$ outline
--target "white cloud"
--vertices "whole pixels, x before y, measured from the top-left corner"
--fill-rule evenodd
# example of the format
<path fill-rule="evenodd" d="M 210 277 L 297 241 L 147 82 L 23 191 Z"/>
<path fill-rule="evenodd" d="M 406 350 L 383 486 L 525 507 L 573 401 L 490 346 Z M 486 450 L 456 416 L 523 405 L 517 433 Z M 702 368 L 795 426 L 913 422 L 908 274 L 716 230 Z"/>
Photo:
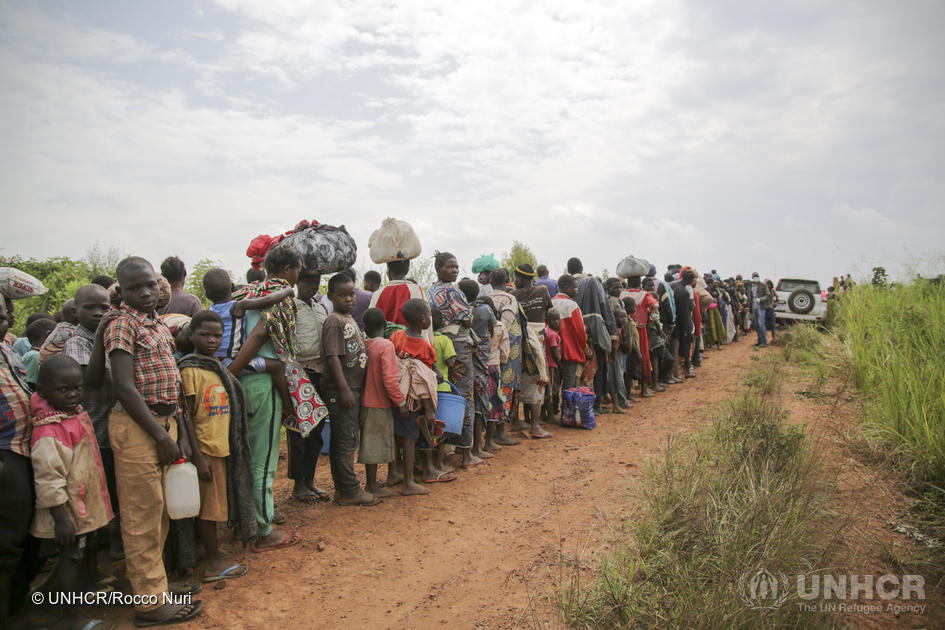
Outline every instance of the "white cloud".
<path fill-rule="evenodd" d="M 935 30 L 942 9 L 849 3 L 759 5 L 677 2 L 609 2 L 473 3 L 222 0 L 179 17 L 179 28 L 152 33 L 146 27 L 89 22 L 77 9 L 57 13 L 9 4 L 0 9 L 0 108 L 8 123 L 0 131 L 5 150 L 0 178 L 9 234 L 4 253 L 80 255 L 95 240 L 159 259 L 172 250 L 190 261 L 212 254 L 239 272 L 246 243 L 254 234 L 288 229 L 301 217 L 346 224 L 364 249 L 370 232 L 389 214 L 413 221 L 428 252 L 450 248 L 466 263 L 485 251 L 500 254 L 515 240 L 527 242 L 556 273 L 571 255 L 581 256 L 589 270 L 611 269 L 631 251 L 664 266 L 677 261 L 733 274 L 755 268 L 767 276 L 779 271 L 827 278 L 851 265 L 894 257 L 904 266 L 903 251 L 934 252 L 942 230 L 945 83 L 937 66 L 945 45 Z M 36 215 L 51 217 L 42 242 L 29 239 Z"/>

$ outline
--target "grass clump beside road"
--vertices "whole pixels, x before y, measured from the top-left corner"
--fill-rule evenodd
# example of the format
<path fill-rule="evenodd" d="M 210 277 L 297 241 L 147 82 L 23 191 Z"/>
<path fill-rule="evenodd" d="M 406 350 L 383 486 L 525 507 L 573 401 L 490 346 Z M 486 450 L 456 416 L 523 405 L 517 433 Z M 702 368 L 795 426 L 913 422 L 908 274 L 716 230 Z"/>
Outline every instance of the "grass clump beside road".
<path fill-rule="evenodd" d="M 622 532 L 613 549 L 602 554 L 590 583 L 583 583 L 580 567 L 563 576 L 557 603 L 564 620 L 572 627 L 599 628 L 643 627 L 730 628 L 834 626 L 833 617 L 800 612 L 793 591 L 785 602 L 773 608 L 752 608 L 745 603 L 739 579 L 760 568 L 790 576 L 818 570 L 826 547 L 818 535 L 827 511 L 825 500 L 827 489 L 818 475 L 816 452 L 805 438 L 803 428 L 785 425 L 785 411 L 777 402 L 781 378 L 777 361 L 766 361 L 746 376 L 746 391 L 716 408 L 712 428 L 693 437 L 668 441 L 664 458 L 648 467 L 641 491 L 641 512 L 634 524 Z"/>
<path fill-rule="evenodd" d="M 839 311 L 839 324 L 852 361 L 852 373 L 856 384 L 866 397 L 867 432 L 871 437 L 880 439 L 892 448 L 907 474 L 915 481 L 945 488 L 945 285 L 919 280 L 914 283 L 893 288 L 865 285 L 856 286 L 843 297 Z"/>

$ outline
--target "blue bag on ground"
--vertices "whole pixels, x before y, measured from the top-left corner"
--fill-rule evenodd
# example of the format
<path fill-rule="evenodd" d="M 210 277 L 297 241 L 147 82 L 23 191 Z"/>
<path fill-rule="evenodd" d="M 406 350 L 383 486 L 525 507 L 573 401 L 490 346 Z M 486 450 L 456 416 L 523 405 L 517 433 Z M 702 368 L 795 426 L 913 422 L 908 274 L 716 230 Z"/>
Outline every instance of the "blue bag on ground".
<path fill-rule="evenodd" d="M 566 389 L 563 393 L 563 410 L 561 424 L 565 426 L 581 427 L 589 430 L 596 428 L 596 421 L 594 412 L 595 394 L 590 388 L 582 387 Z"/>

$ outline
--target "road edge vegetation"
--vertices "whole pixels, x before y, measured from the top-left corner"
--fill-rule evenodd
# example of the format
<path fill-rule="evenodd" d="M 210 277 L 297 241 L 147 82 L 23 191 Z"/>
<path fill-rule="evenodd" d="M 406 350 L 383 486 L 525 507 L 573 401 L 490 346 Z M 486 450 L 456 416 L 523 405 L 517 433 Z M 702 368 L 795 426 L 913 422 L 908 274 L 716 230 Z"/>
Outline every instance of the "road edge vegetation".
<path fill-rule="evenodd" d="M 711 427 L 695 435 L 668 439 L 663 456 L 649 465 L 638 491 L 639 514 L 621 529 L 611 545 L 597 556 L 590 578 L 581 572 L 581 562 L 568 564 L 560 578 L 555 600 L 560 614 L 569 627 L 596 628 L 666 628 L 836 627 L 835 617 L 828 613 L 813 615 L 801 611 L 791 595 L 774 607 L 752 607 L 739 583 L 758 569 L 786 575 L 809 574 L 824 570 L 830 541 L 823 533 L 831 516 L 829 501 L 830 490 L 820 472 L 818 447 L 807 439 L 804 427 L 785 423 L 787 412 L 779 403 L 783 361 L 773 354 L 746 373 L 744 391 L 713 409 Z"/>

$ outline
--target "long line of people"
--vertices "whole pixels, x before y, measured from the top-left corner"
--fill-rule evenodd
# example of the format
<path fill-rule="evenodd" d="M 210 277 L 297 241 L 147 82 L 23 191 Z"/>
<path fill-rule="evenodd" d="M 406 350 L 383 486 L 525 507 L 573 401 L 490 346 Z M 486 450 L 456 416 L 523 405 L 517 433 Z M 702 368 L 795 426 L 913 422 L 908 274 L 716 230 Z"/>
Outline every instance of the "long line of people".
<path fill-rule="evenodd" d="M 360 289 L 353 269 L 333 274 L 321 295 L 322 279 L 290 245 L 274 243 L 238 287 L 223 269 L 209 270 L 202 279 L 209 308 L 183 290 L 186 270 L 180 258 L 168 257 L 157 274 L 148 260 L 131 256 L 117 264 L 116 279 L 98 277 L 62 305 L 58 322 L 44 312 L 29 315 L 24 338 L 11 338 L 15 301 L 0 302 L 0 544 L 0 626 L 19 610 L 44 556 L 59 553 L 56 567 L 41 590 L 71 592 L 83 583 L 98 591 L 119 584 L 134 596 L 135 624 L 142 626 L 178 623 L 198 616 L 203 605 L 190 597 L 201 585 L 168 583 L 165 548 L 170 527 L 165 502 L 165 467 L 184 458 L 193 462 L 199 474 L 200 509 L 192 528 L 204 551 L 199 576 L 204 583 L 241 577 L 250 567 L 223 557 L 217 537 L 226 524 L 256 553 L 277 550 L 299 543 L 301 533 L 278 528 L 284 521 L 272 499 L 284 426 L 293 499 L 305 503 L 372 506 L 395 494 L 420 496 L 525 439 L 550 439 L 552 425 L 565 422 L 567 393 L 583 386 L 594 395 L 593 413 L 624 413 L 643 397 L 652 397 L 695 376 L 706 351 L 739 340 L 754 321 L 760 347 L 767 346 L 763 312 L 772 296 L 756 274 L 747 282 L 672 264 L 661 278 L 652 265 L 646 275 L 601 279 L 586 273 L 578 257 L 566 261 L 567 273 L 554 280 L 545 265 L 518 264 L 511 272 L 495 263 L 479 269 L 477 278 L 461 278 L 458 257 L 441 251 L 434 258 L 436 281 L 424 288 L 410 278 L 410 260 L 388 262 L 384 286 L 377 271 L 366 272 Z M 97 568 L 101 548 L 125 559 L 126 586 Z M 459 395 L 461 423 L 449 428 L 438 415 L 437 400 Z M 316 465 L 327 445 L 334 495 L 314 484 Z M 100 619 L 87 626 L 70 607 L 62 608 L 63 620 L 77 627 L 109 627 Z M 366 474 L 364 486 L 355 471 L 355 453 Z"/>

